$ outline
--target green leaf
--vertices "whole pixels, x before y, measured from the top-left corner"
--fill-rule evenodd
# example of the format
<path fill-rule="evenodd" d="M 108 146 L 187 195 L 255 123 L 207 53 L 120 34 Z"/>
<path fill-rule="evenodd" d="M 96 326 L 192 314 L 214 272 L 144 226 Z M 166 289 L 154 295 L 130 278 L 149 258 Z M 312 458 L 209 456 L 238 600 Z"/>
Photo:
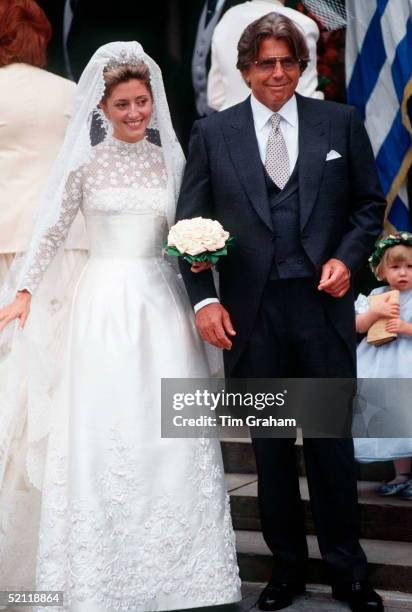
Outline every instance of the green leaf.
<path fill-rule="evenodd" d="M 176 247 L 165 244 L 164 250 L 167 255 L 172 256 L 182 257 L 191 264 L 195 262 L 209 262 L 213 264 L 216 264 L 219 258 L 227 255 L 227 247 L 231 245 L 234 241 L 234 237 L 229 237 L 224 247 L 216 251 L 210 252 L 207 251 L 198 255 L 194 256 L 187 254 L 182 254 Z"/>
<path fill-rule="evenodd" d="M 170 256 L 181 256 L 182 254 L 176 247 L 172 246 L 166 246 L 165 249 L 164 248 L 166 254 Z"/>

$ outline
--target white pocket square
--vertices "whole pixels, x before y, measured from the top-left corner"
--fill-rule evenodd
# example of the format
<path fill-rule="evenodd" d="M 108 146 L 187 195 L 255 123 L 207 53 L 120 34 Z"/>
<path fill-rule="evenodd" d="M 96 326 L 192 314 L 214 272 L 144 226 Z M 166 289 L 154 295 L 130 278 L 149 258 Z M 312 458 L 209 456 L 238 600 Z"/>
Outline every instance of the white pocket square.
<path fill-rule="evenodd" d="M 326 161 L 328 161 L 340 158 L 342 157 L 338 152 L 334 150 L 330 150 L 327 155 L 326 157 Z"/>

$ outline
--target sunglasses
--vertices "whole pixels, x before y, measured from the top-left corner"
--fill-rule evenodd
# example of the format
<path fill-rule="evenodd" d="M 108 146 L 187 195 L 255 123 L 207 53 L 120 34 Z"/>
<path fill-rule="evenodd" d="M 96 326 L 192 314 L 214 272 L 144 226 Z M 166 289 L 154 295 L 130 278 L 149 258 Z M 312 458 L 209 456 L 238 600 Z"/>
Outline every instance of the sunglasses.
<path fill-rule="evenodd" d="M 276 68 L 277 63 L 279 63 L 282 70 L 287 72 L 295 69 L 302 64 L 302 60 L 291 56 L 283 56 L 279 57 L 272 57 L 266 58 L 262 60 L 257 60 L 251 63 L 261 72 L 269 73 L 273 72 Z"/>

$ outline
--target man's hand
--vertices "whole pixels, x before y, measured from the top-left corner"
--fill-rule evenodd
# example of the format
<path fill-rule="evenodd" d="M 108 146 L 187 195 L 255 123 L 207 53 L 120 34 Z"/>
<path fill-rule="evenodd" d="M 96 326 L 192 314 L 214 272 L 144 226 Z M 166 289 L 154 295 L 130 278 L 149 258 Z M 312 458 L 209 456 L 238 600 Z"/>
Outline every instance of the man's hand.
<path fill-rule="evenodd" d="M 197 328 L 202 339 L 218 348 L 230 350 L 233 345 L 229 337 L 236 335 L 231 322 L 230 317 L 226 309 L 219 303 L 213 303 L 205 306 L 196 313 L 196 322 Z"/>
<path fill-rule="evenodd" d="M 212 264 L 209 262 L 194 262 L 191 266 L 191 271 L 194 273 L 198 273 L 212 268 Z"/>
<path fill-rule="evenodd" d="M 318 286 L 318 290 L 322 290 L 334 297 L 339 298 L 344 296 L 350 287 L 350 273 L 346 265 L 341 261 L 331 257 L 322 267 L 322 271 L 320 281 Z"/>

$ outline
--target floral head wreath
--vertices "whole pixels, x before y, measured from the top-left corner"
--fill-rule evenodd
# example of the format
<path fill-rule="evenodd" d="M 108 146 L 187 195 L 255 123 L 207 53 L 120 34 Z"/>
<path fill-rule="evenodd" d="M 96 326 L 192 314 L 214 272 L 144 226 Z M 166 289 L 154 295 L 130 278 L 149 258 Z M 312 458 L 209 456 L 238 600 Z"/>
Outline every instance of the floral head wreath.
<path fill-rule="evenodd" d="M 368 259 L 370 267 L 372 271 L 376 277 L 376 270 L 383 257 L 385 251 L 389 248 L 400 245 L 412 247 L 412 234 L 408 232 L 399 232 L 394 234 L 390 234 L 378 240 L 375 244 L 375 249 L 371 256 Z"/>

